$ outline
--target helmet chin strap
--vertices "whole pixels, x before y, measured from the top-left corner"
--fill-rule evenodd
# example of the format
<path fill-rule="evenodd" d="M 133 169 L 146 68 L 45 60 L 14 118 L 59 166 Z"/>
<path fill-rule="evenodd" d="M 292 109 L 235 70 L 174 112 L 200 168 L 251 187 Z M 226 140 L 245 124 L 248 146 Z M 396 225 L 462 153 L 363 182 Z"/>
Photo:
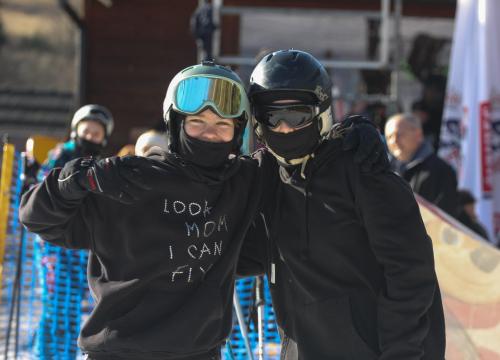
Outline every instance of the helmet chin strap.
<path fill-rule="evenodd" d="M 268 145 L 267 148 L 272 155 L 276 158 L 278 162 L 284 165 L 290 165 L 294 166 L 301 165 L 301 169 L 300 174 L 303 179 L 306 179 L 305 172 L 305 168 L 309 159 L 315 158 L 314 157 L 314 152 L 310 154 L 308 154 L 300 158 L 293 159 L 287 160 L 284 158 L 275 153 Z"/>

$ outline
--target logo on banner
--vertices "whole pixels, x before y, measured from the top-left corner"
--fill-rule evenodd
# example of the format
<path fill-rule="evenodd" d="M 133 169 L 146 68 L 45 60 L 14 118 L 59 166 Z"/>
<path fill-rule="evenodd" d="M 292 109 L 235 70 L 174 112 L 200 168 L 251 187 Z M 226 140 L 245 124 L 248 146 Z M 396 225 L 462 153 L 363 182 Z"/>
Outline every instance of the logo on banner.
<path fill-rule="evenodd" d="M 490 140 L 491 144 L 491 148 L 493 153 L 492 169 L 494 173 L 499 174 L 500 172 L 500 92 L 493 88 L 491 98 L 491 106 L 489 114 L 490 115 L 491 131 L 491 136 Z"/>
<path fill-rule="evenodd" d="M 466 122 L 466 109 L 462 109 L 462 98 L 461 93 L 452 89 L 447 93 L 446 97 L 443 122 L 440 141 L 439 152 L 440 157 L 442 158 L 459 171 L 461 167 L 461 141 L 464 135 L 465 131 L 464 123 Z"/>
<path fill-rule="evenodd" d="M 492 192 L 492 183 L 493 173 L 492 164 L 493 156 L 492 147 L 490 142 L 491 136 L 491 126 L 490 115 L 491 105 L 489 101 L 480 103 L 480 139 L 481 173 L 481 181 L 483 196 L 486 197 L 490 197 Z"/>

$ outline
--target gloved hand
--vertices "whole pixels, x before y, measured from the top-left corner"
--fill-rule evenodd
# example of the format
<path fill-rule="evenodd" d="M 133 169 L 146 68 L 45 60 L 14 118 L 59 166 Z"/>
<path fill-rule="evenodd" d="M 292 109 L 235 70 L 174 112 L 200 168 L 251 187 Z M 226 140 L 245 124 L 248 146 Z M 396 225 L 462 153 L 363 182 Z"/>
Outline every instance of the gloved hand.
<path fill-rule="evenodd" d="M 359 115 L 353 115 L 346 118 L 340 125 L 344 130 L 344 134 L 342 142 L 342 146 L 343 150 L 355 150 L 354 161 L 359 164 L 362 171 L 377 173 L 388 169 L 390 165 L 389 162 L 385 145 L 382 140 L 380 134 L 373 123 L 364 117 Z"/>
<path fill-rule="evenodd" d="M 96 160 L 92 158 L 81 158 L 75 159 L 67 163 L 60 172 L 58 180 L 58 186 L 61 193 L 66 199 L 78 199 L 84 197 L 88 191 L 98 194 L 103 195 L 125 204 L 130 204 L 140 199 L 146 191 L 152 189 L 144 183 L 144 174 L 146 169 L 151 166 L 146 158 L 135 156 L 122 157 L 111 157 L 100 160 Z"/>

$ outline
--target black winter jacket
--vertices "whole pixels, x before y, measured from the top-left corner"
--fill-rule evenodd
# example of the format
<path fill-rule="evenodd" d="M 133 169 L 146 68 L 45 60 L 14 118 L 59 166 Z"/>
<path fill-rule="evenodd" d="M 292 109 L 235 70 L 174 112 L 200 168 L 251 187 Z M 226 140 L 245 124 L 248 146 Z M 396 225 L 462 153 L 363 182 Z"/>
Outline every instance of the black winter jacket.
<path fill-rule="evenodd" d="M 342 151 L 339 141 L 330 140 L 321 146 L 306 168 L 306 180 L 302 179 L 297 170 L 290 176 L 285 169 L 280 168 L 282 181 L 278 182 L 276 207 L 271 200 L 268 207 L 260 216 L 261 222 L 252 227 L 242 252 L 238 270 L 241 275 L 256 274 L 262 259 L 267 258 L 264 268 L 270 280 L 273 303 L 279 325 L 298 346 L 298 358 L 302 360 L 330 360 L 334 359 L 357 360 L 379 359 L 390 360 L 444 360 L 445 340 L 443 310 L 434 267 L 432 245 L 427 234 L 411 189 L 400 177 L 393 173 L 370 174 L 362 173 L 355 164 L 351 153 Z M 256 246 L 257 240 L 270 238 L 265 254 L 261 251 L 265 246 Z"/>
<path fill-rule="evenodd" d="M 458 198 L 457 191 L 457 180 L 455 171 L 450 165 L 436 155 L 428 143 L 423 143 L 421 147 L 418 151 L 414 159 L 404 166 L 404 169 L 398 171 L 403 178 L 409 183 L 414 192 L 418 194 L 428 201 L 433 203 L 452 216 L 457 217 Z"/>
<path fill-rule="evenodd" d="M 153 189 L 143 199 L 132 205 L 125 205 L 92 193 L 79 200 L 68 200 L 62 197 L 57 185 L 60 168 L 54 169 L 43 182 L 29 191 L 22 199 L 20 218 L 30 231 L 37 233 L 46 241 L 69 248 L 89 249 L 88 280 L 96 305 L 81 331 L 78 345 L 93 358 L 146 359 L 206 359 L 211 350 L 218 346 L 229 336 L 232 325 L 232 302 L 234 275 L 238 255 L 245 234 L 258 206 L 260 187 L 256 163 L 248 159 L 235 159 L 231 167 L 218 177 L 210 176 L 184 163 L 173 155 L 164 153 L 151 158 L 151 171 L 146 180 Z"/>

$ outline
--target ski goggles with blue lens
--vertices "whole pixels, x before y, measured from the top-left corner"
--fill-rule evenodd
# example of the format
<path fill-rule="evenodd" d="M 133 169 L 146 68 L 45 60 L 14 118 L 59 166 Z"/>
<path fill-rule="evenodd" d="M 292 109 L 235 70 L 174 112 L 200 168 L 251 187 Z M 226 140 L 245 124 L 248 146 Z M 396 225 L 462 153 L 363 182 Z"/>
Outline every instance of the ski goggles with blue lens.
<path fill-rule="evenodd" d="M 190 115 L 196 114 L 209 107 L 215 111 L 220 116 L 224 118 L 235 118 L 240 117 L 244 112 L 248 117 L 249 105 L 246 93 L 242 85 L 226 78 L 222 78 L 201 76 L 193 76 L 180 81 L 175 91 L 174 102 L 174 109 L 182 113 Z"/>
<path fill-rule="evenodd" d="M 287 104 L 285 105 L 276 105 L 258 106 L 254 107 L 254 116 L 257 121 L 271 128 L 277 127 L 281 122 L 285 122 L 289 127 L 296 128 L 309 124 L 320 112 L 319 107 L 314 105 L 296 104 Z"/>

